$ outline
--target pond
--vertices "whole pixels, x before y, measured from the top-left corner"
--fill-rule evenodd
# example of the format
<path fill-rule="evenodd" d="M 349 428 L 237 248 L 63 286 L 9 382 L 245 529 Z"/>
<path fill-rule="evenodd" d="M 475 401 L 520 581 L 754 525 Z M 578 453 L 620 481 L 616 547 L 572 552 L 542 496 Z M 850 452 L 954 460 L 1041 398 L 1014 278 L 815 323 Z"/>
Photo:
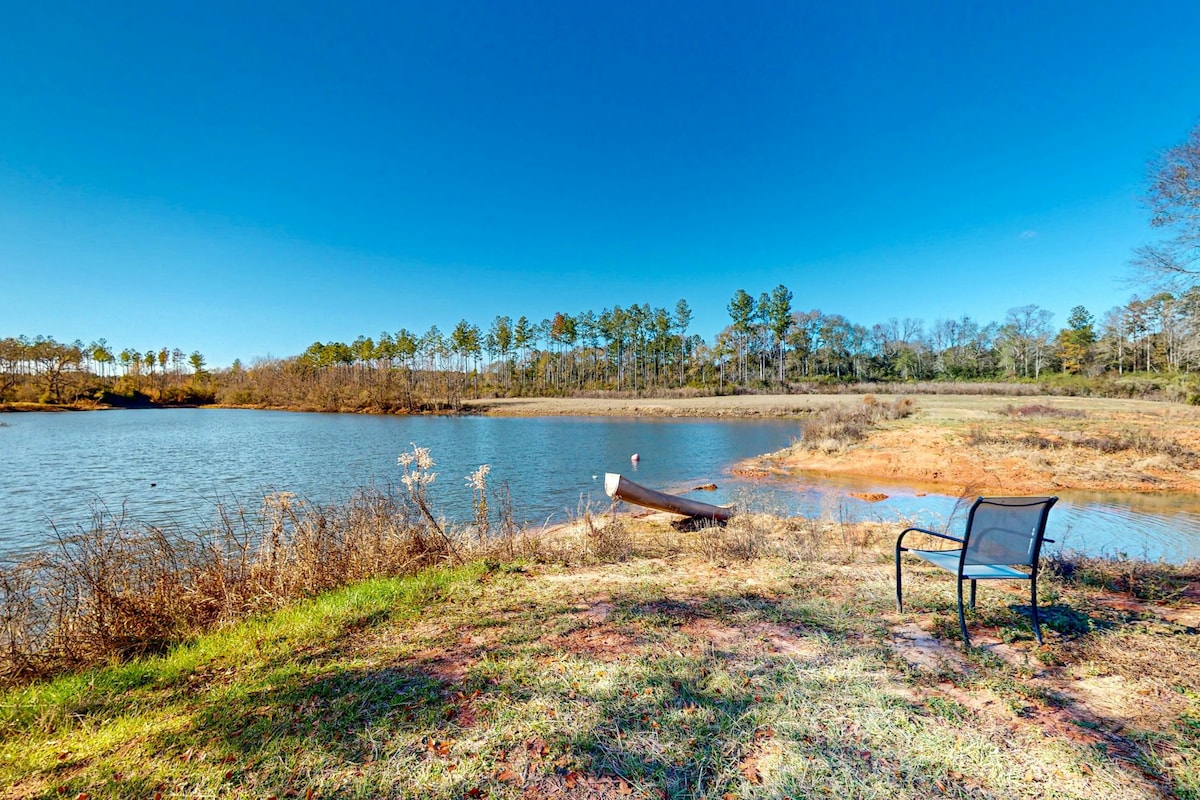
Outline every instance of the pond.
<path fill-rule="evenodd" d="M 482 464 L 491 465 L 490 486 L 508 483 L 517 519 L 535 525 L 565 521 L 589 503 L 595 510 L 608 507 L 603 488 L 604 472 L 621 472 L 649 487 L 682 494 L 701 484 L 717 483 L 717 491 L 690 494 L 708 502 L 761 506 L 784 512 L 833 515 L 849 519 L 915 520 L 924 525 L 945 525 L 957 509 L 955 498 L 866 481 L 783 478 L 751 481 L 734 476 L 730 469 L 741 460 L 785 447 L 801 432 L 797 421 L 587 417 L 407 417 L 300 413 L 227 409 L 171 409 L 4 415 L 0 439 L 0 554 L 19 554 L 43 547 L 54 533 L 87 525 L 97 507 L 164 528 L 198 529 L 213 525 L 218 505 L 240 504 L 255 510 L 268 493 L 287 490 L 315 503 L 340 502 L 360 487 L 398 485 L 401 472 L 396 458 L 415 444 L 430 449 L 438 476 L 430 492 L 437 511 L 452 521 L 469 520 L 471 493 L 464 478 Z M 1195 497 L 1069 494 L 1052 513 L 1049 536 L 1069 548 L 1095 554 L 1118 554 L 1176 561 L 1200 557 L 1200 504 Z M 848 497 L 850 492 L 881 491 L 889 498 L 871 504 Z"/>

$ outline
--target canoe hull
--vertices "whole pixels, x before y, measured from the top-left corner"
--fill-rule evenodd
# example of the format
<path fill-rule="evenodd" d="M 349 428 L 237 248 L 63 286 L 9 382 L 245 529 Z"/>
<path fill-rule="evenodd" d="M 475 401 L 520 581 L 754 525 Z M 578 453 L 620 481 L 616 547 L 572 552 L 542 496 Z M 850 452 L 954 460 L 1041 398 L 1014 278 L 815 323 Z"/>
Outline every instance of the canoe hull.
<path fill-rule="evenodd" d="M 725 521 L 735 514 L 735 508 L 714 505 L 652 490 L 627 479 L 617 473 L 606 473 L 605 478 L 605 492 L 614 499 L 656 510 L 691 517 Z"/>

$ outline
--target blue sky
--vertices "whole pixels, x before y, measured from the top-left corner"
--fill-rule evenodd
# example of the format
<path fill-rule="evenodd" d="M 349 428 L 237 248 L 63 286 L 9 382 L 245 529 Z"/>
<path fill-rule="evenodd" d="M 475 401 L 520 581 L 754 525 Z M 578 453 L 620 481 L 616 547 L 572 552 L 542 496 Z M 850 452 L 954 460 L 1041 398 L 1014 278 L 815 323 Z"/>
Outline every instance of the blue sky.
<path fill-rule="evenodd" d="M 1147 288 L 1129 282 L 1131 250 L 1152 237 L 1142 204 L 1148 161 L 1200 123 L 1200 3 L 750 2 L 184 3 L 158 2 L 9 4 L 0 27 L 0 336 L 46 334 L 62 340 L 106 338 L 115 347 L 200 349 L 212 365 L 297 354 L 311 343 L 468 320 L 485 328 L 496 314 L 541 318 L 634 303 L 668 307 L 685 297 L 695 312 L 692 329 L 709 339 L 729 321 L 725 306 L 738 288 L 756 295 L 785 283 L 797 310 L 820 309 L 868 325 L 893 317 L 1002 319 L 1008 308 L 1034 303 L 1053 312 L 1058 326 L 1077 303 L 1099 315 Z"/>

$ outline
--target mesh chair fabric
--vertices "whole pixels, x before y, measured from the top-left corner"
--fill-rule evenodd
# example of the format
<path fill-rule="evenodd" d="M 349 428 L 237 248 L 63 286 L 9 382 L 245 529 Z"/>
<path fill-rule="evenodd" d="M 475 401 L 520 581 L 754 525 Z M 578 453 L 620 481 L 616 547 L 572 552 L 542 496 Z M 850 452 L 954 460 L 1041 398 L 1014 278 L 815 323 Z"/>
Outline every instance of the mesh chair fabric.
<path fill-rule="evenodd" d="M 964 564 L 1033 565 L 1035 545 L 1052 498 L 1025 498 L 986 498 L 977 503 L 968 526 Z"/>

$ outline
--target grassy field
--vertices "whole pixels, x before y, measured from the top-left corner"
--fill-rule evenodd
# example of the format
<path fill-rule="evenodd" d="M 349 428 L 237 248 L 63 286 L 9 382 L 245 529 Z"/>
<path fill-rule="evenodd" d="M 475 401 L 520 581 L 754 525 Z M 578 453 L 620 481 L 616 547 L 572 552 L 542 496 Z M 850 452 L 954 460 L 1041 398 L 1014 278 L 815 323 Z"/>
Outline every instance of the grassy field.
<path fill-rule="evenodd" d="M 1044 583 L 1046 645 L 1037 647 L 1022 609 L 1023 587 L 984 586 L 970 627 L 980 649 L 966 652 L 958 642 L 952 580 L 909 565 L 904 616 L 894 610 L 890 547 L 897 531 L 867 525 L 745 515 L 725 529 L 686 530 L 654 518 L 590 524 L 560 533 L 568 557 L 471 564 L 400 579 L 371 580 L 208 634 L 164 654 L 8 691 L 0 701 L 0 797 L 50 797 L 765 798 L 1200 798 L 1200 618 L 1195 567 L 1058 561 Z"/>

